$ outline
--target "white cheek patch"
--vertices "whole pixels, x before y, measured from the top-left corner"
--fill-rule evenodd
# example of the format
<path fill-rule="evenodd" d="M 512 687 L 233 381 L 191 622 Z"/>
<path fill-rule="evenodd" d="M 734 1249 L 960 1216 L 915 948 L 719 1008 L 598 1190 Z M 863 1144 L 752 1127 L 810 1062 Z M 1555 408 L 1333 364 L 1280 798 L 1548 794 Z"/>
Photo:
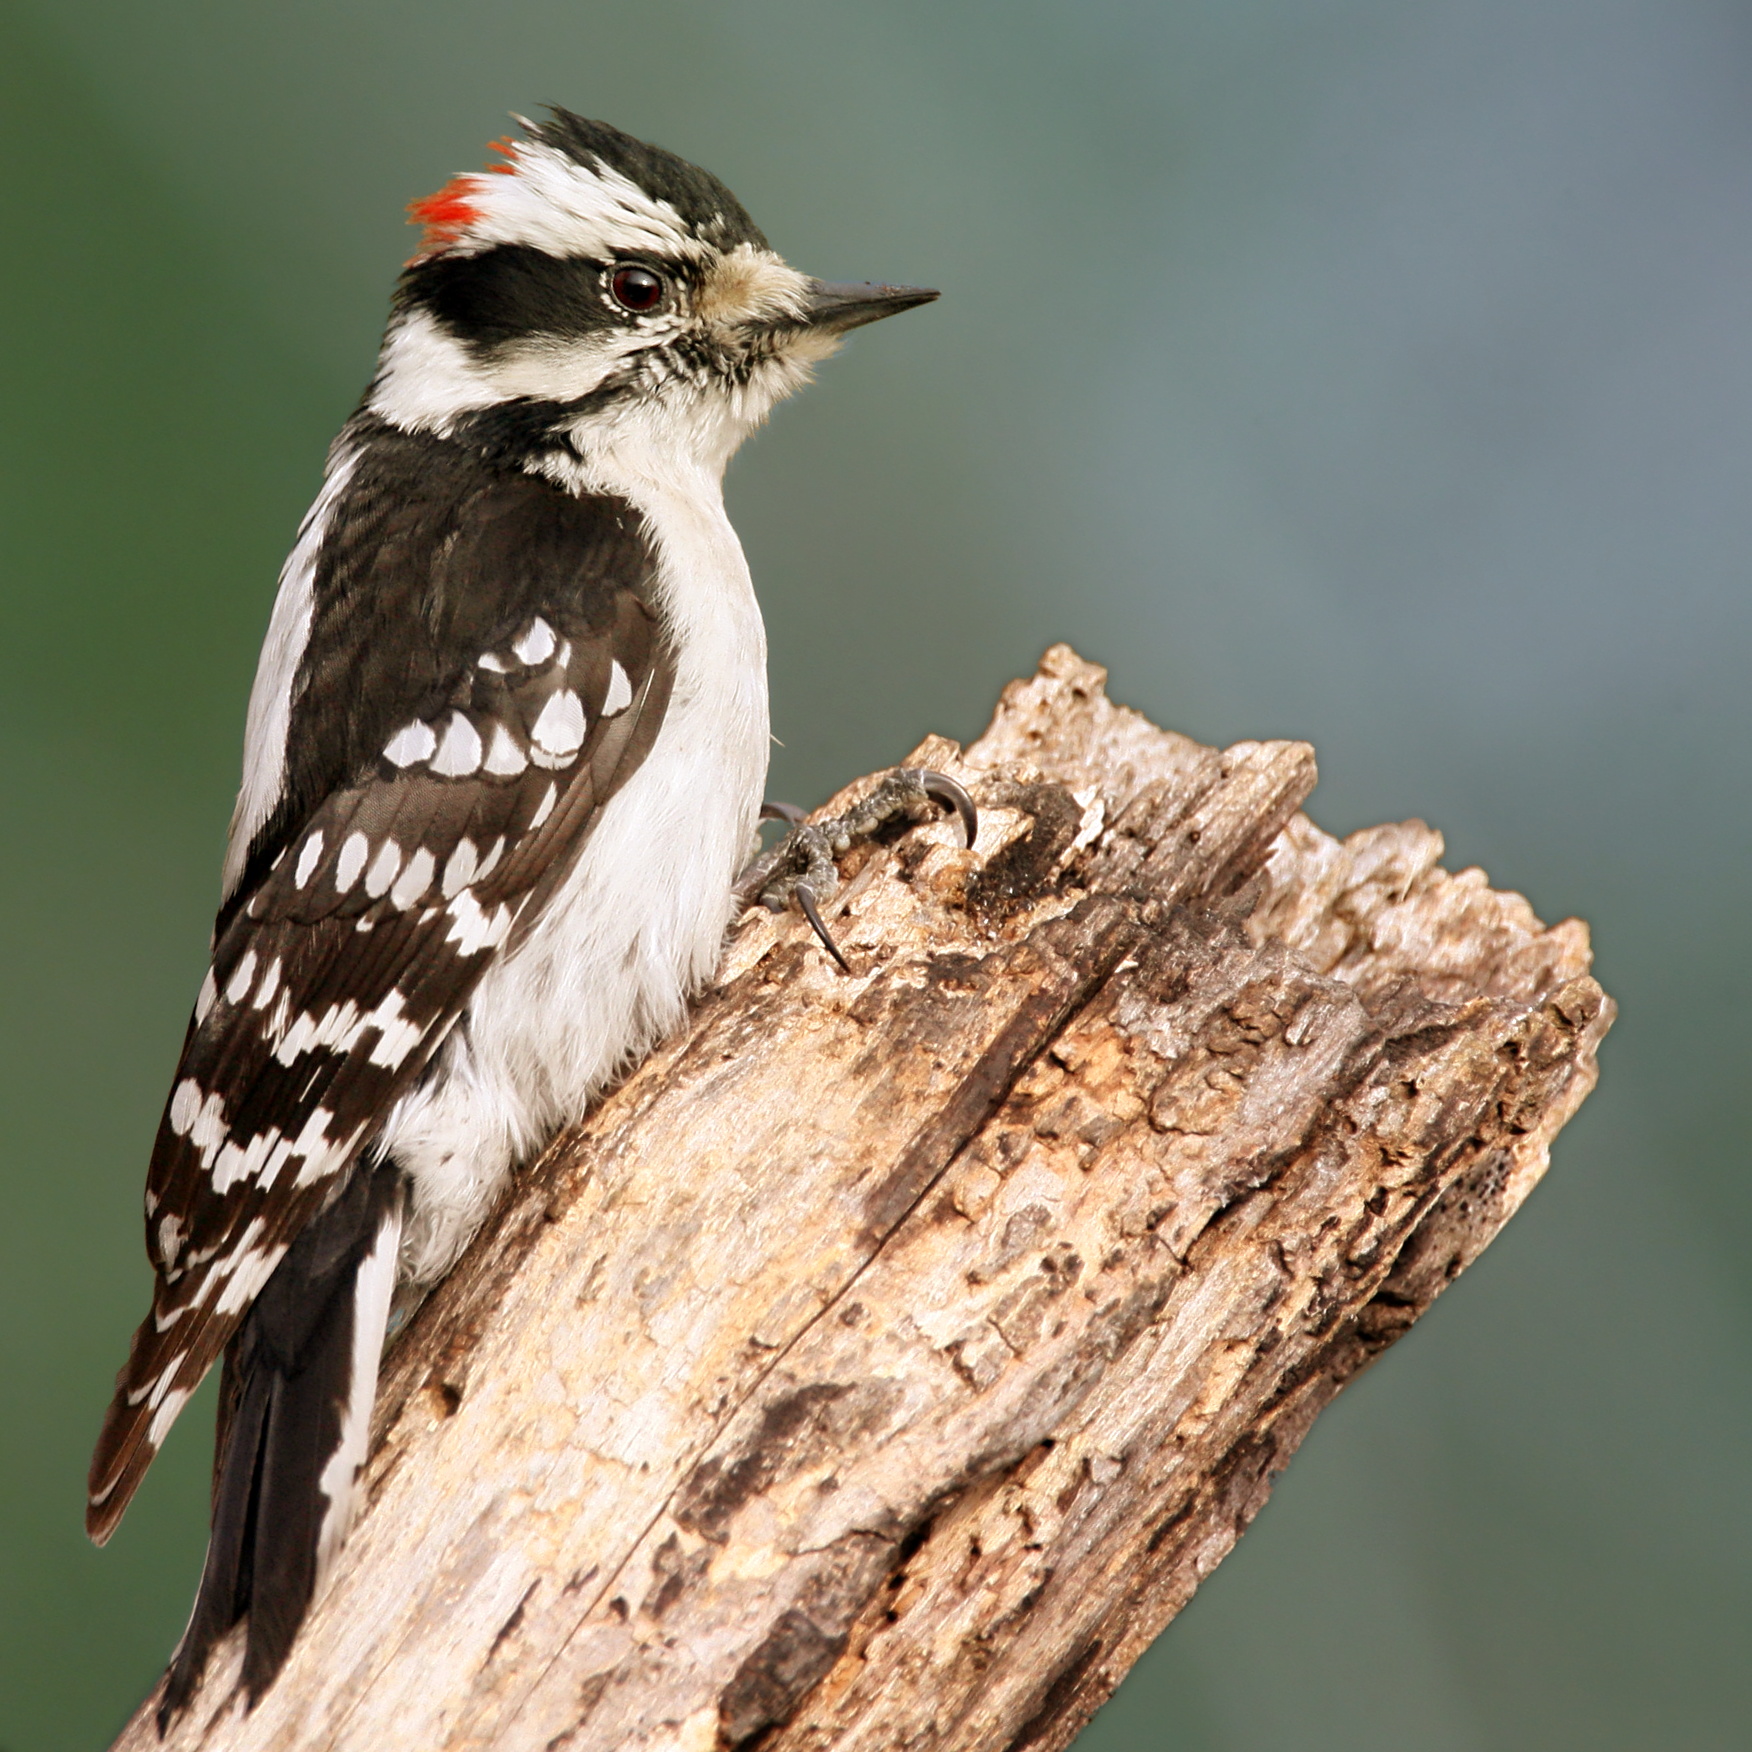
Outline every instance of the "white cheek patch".
<path fill-rule="evenodd" d="M 581 400 L 603 387 L 632 356 L 674 337 L 682 325 L 671 320 L 630 333 L 617 330 L 586 339 L 539 336 L 507 343 L 498 349 L 485 369 L 502 400 L 518 397 L 565 402 Z"/>
<path fill-rule="evenodd" d="M 429 313 L 413 309 L 393 323 L 386 335 L 369 398 L 371 411 L 408 431 L 430 431 L 444 437 L 462 415 L 488 407 L 502 398 L 499 390 L 474 362 L 460 341 L 447 334 Z"/>

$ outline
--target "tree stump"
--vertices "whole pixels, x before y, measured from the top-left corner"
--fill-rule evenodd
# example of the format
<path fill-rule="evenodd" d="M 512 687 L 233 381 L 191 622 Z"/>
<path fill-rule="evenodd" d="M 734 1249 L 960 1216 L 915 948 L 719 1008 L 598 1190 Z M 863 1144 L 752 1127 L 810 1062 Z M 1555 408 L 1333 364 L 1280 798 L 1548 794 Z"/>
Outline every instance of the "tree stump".
<path fill-rule="evenodd" d="M 838 971 L 795 917 L 747 916 L 689 1024 L 520 1178 L 508 1203 L 387 1359 L 364 1517 L 278 1683 L 251 1713 L 234 1694 L 234 1648 L 165 1745 L 368 1752 L 939 1748 L 1051 1752 L 1067 1743 L 1242 1532 L 1321 1408 L 1477 1255 L 1544 1173 L 1551 1140 L 1589 1090 L 1612 1005 L 1589 976 L 1584 926 L 1543 927 L 1522 898 L 1440 869 L 1441 837 L 1415 821 L 1333 840 L 1296 812 L 1316 780 L 1311 749 L 1279 741 L 1206 749 L 1105 700 L 1104 673 L 1061 645 L 1005 693 L 988 732 L 967 751 L 931 737 L 908 759 L 960 777 L 982 808 L 977 848 L 935 823 L 852 853 L 830 917 L 854 974 Z M 156 1749 L 150 1700 L 117 1744 Z"/>

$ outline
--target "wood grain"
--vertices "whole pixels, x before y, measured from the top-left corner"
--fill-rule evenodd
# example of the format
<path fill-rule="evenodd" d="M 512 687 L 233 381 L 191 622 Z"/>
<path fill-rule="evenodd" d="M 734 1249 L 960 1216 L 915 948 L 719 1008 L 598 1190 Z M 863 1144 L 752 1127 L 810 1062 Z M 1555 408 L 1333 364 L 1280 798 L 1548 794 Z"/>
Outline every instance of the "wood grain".
<path fill-rule="evenodd" d="M 1105 700 L 1104 673 L 1061 646 L 1004 695 L 990 729 L 965 753 L 933 737 L 908 758 L 962 778 L 983 812 L 974 850 L 935 823 L 849 855 L 831 919 L 855 974 L 838 973 L 795 919 L 750 914 L 686 1029 L 521 1177 L 506 1208 L 408 1330 L 387 1363 L 365 1515 L 277 1686 L 246 1714 L 221 1662 L 166 1747 L 390 1749 L 1043 1748 L 1063 1747 L 1243 1531 L 1319 1410 L 1480 1252 L 1544 1172 L 1552 1139 L 1589 1090 L 1612 1006 L 1589 976 L 1585 927 L 1543 927 L 1522 899 L 1440 867 L 1441 838 L 1417 822 L 1332 840 L 1297 812 L 1316 778 L 1311 749 L 1279 741 L 1205 749 Z M 117 1745 L 157 1747 L 150 1700 Z"/>

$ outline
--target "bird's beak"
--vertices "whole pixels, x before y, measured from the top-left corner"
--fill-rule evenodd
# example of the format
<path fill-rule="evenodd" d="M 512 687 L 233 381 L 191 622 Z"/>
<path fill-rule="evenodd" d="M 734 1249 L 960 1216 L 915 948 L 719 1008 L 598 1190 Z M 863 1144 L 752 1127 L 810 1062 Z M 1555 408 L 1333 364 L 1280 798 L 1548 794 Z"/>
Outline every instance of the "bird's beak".
<path fill-rule="evenodd" d="M 804 322 L 809 328 L 834 333 L 841 333 L 935 300 L 941 295 L 934 289 L 867 283 L 831 283 L 812 280 L 806 299 Z"/>

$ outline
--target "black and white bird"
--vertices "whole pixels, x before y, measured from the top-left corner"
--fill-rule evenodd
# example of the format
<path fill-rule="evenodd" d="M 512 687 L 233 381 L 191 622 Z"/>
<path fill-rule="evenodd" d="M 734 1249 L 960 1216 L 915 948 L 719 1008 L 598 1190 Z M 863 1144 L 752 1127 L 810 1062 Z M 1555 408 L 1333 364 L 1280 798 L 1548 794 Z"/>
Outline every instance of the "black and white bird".
<path fill-rule="evenodd" d="M 926 289 L 822 283 L 787 266 L 718 179 L 608 126 L 558 111 L 497 148 L 503 161 L 413 205 L 425 239 L 400 279 L 374 380 L 330 451 L 325 480 L 283 571 L 252 693 L 212 954 L 154 1146 L 144 1210 L 156 1290 L 104 1423 L 89 1477 L 88 1531 L 107 1540 L 169 1429 L 213 1362 L 225 1358 L 211 1537 L 196 1606 L 168 1677 L 160 1724 L 187 1701 L 217 1640 L 248 1617 L 242 1682 L 252 1701 L 270 1684 L 348 1527 L 391 1301 L 442 1277 L 486 1216 L 510 1173 L 681 1018 L 686 1000 L 713 975 L 758 817 L 769 743 L 763 623 L 720 485 L 736 447 L 853 327 L 933 299 Z"/>

